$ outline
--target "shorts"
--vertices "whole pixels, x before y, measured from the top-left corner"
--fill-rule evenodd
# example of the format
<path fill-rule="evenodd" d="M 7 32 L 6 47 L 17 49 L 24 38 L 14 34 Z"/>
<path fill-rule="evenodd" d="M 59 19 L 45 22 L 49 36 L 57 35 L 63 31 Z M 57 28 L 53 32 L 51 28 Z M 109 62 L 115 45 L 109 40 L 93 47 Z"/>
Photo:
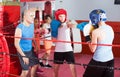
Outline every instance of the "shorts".
<path fill-rule="evenodd" d="M 74 64 L 75 62 L 74 55 L 73 51 L 69 51 L 71 52 L 55 52 L 54 55 L 54 63 L 57 64 L 63 64 L 64 63 L 64 59 L 67 63 L 68 64 Z"/>
<path fill-rule="evenodd" d="M 114 69 L 104 68 L 105 67 L 114 67 L 114 60 L 112 60 L 105 62 L 99 62 L 92 59 L 89 63 L 86 69 L 84 75 L 83 73 L 83 77 L 114 77 Z M 92 67 L 92 65 L 93 65 L 93 66 Z M 96 67 L 95 68 L 95 66 L 96 66 Z"/>
<path fill-rule="evenodd" d="M 18 52 L 18 54 L 20 62 L 22 69 L 23 70 L 29 70 L 29 67 L 39 64 L 39 61 L 37 57 L 36 57 L 34 52 L 32 51 L 28 52 L 24 52 L 25 55 L 27 55 L 25 56 L 29 58 L 29 64 L 27 65 L 28 64 L 24 64 L 22 57 Z"/>

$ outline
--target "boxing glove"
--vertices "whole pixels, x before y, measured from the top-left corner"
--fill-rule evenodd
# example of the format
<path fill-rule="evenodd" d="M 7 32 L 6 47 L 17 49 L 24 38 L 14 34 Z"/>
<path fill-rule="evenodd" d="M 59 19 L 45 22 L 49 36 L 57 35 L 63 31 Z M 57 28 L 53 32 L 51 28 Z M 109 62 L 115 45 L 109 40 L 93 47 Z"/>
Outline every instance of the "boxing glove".
<path fill-rule="evenodd" d="M 78 23 L 74 20 L 71 20 L 67 21 L 67 27 L 70 28 L 75 28 L 76 27 Z"/>
<path fill-rule="evenodd" d="M 79 31 L 83 31 L 83 29 L 85 26 L 86 25 L 90 22 L 82 22 L 78 24 L 77 27 L 79 29 L 81 30 Z"/>
<path fill-rule="evenodd" d="M 87 42 L 91 41 L 91 39 L 90 35 L 94 28 L 92 24 L 89 23 L 85 25 L 83 29 L 83 34 L 85 37 L 85 41 Z"/>
<path fill-rule="evenodd" d="M 60 21 L 56 20 L 52 20 L 51 25 L 50 23 L 51 27 L 51 35 L 52 37 L 57 38 L 58 32 L 58 28 L 60 27 L 61 23 Z"/>

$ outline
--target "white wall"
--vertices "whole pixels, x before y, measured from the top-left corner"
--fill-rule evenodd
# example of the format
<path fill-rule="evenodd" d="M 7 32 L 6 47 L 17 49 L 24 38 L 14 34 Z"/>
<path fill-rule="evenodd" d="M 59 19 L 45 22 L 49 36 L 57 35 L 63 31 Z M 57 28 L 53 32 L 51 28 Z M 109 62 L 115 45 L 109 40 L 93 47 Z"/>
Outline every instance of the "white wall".
<path fill-rule="evenodd" d="M 62 8 L 66 9 L 68 13 L 68 17 L 69 19 L 82 20 L 88 20 L 89 18 L 89 12 L 94 9 L 99 8 L 105 10 L 108 18 L 108 21 L 120 21 L 120 5 L 116 5 L 114 4 L 114 0 L 55 0 L 55 9 Z"/>

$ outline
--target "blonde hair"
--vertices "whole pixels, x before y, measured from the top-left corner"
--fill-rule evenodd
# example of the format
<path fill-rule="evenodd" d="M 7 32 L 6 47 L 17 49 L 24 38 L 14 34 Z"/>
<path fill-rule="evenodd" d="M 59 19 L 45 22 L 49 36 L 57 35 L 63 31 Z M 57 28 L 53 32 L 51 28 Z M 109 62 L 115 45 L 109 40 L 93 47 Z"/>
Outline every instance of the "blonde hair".
<path fill-rule="evenodd" d="M 25 10 L 24 11 L 24 15 L 22 16 L 24 16 L 29 12 L 34 12 L 38 9 L 36 8 L 30 8 Z"/>

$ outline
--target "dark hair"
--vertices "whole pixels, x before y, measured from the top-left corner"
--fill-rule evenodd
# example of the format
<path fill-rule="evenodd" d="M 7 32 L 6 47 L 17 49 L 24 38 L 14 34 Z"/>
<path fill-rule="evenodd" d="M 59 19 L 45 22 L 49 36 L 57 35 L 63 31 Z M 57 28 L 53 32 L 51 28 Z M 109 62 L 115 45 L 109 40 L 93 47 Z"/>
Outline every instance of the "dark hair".
<path fill-rule="evenodd" d="M 43 20 L 48 19 L 49 16 L 52 20 L 52 17 L 49 15 L 47 15 L 43 18 L 45 19 Z"/>

